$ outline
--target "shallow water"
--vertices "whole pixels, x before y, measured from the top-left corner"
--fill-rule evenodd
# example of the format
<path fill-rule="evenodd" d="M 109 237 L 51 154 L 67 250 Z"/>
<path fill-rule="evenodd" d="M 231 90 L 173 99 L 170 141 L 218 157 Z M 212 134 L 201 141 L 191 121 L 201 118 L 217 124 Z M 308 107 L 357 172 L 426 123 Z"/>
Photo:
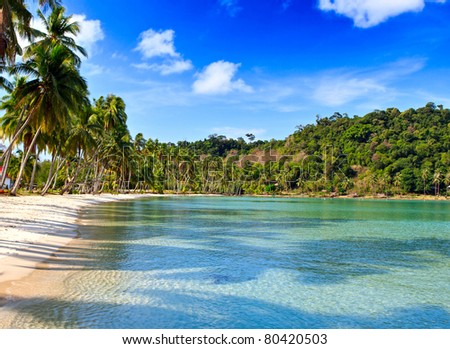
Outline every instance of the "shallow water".
<path fill-rule="evenodd" d="M 90 208 L 83 215 L 85 225 L 80 228 L 82 240 L 68 247 L 46 269 L 64 273 L 63 291 L 57 297 L 33 296 L 22 299 L 15 304 L 13 328 L 450 328 L 450 202 L 329 200 L 311 199 L 194 197 L 169 197 L 105 204 Z"/>

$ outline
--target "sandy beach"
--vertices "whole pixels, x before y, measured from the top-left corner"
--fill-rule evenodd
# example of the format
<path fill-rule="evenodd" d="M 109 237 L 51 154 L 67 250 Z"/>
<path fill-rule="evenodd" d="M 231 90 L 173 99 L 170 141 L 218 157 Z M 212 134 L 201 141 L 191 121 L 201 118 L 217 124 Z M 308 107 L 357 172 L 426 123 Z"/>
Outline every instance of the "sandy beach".
<path fill-rule="evenodd" d="M 16 197 L 4 196 L 0 197 L 0 283 L 20 279 L 33 272 L 36 265 L 50 257 L 77 236 L 77 222 L 80 210 L 85 207 L 99 203 L 133 199 L 143 195 L 114 195 L 104 194 L 99 196 L 89 195 L 51 195 L 43 197 L 39 196 L 22 196 Z"/>

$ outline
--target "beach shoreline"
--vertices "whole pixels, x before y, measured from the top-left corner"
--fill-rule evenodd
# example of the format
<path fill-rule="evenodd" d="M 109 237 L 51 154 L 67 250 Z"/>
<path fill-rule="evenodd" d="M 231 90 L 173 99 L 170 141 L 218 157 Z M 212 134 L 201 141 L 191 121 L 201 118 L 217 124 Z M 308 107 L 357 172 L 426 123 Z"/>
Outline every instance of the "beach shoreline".
<path fill-rule="evenodd" d="M 156 196 L 151 194 L 145 195 L 123 194 L 115 195 L 111 194 L 93 195 L 83 194 L 85 195 L 75 195 L 21 196 L 14 197 L 8 196 L 1 197 L 0 204 L 0 284 L 22 279 L 32 273 L 38 264 L 48 260 L 60 249 L 68 244 L 78 236 L 79 219 L 81 210 L 96 204 Z"/>

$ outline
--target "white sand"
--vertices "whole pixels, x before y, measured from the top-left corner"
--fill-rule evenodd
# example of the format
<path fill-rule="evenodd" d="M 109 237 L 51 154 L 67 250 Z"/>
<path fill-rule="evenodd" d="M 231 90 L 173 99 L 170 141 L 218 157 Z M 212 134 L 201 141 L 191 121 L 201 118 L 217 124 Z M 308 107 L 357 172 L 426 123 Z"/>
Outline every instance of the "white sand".
<path fill-rule="evenodd" d="M 137 198 L 144 195 L 115 195 L 103 194 L 98 196 L 88 195 L 51 195 L 43 197 L 39 196 L 24 196 L 18 197 L 0 196 L 0 283 L 20 279 L 32 272 L 34 267 L 39 263 L 47 259 L 59 249 L 71 241 L 77 234 L 77 221 L 80 209 L 97 203 Z"/>

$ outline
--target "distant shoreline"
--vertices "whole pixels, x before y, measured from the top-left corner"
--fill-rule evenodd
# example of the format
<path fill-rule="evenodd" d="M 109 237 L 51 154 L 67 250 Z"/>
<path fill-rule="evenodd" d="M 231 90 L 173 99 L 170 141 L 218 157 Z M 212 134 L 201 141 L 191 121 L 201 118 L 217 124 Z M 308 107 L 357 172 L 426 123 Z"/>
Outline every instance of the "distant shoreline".
<path fill-rule="evenodd" d="M 446 197 L 447 196 L 421 195 L 403 195 L 387 196 L 367 195 L 363 196 L 341 195 L 332 196 L 330 195 L 312 195 L 286 194 L 278 194 L 274 197 L 311 198 L 336 199 L 343 199 L 366 200 L 377 200 L 408 201 L 450 201 L 450 196 Z M 260 195 L 264 197 L 269 197 L 274 195 Z M 253 196 L 252 194 L 248 196 Z"/>
<path fill-rule="evenodd" d="M 366 195 L 362 196 L 346 195 L 330 195 L 329 193 L 321 195 L 319 194 L 310 194 L 312 195 L 304 194 L 285 193 L 263 194 L 248 194 L 238 195 L 216 194 L 208 194 L 186 193 L 165 192 L 164 194 L 159 194 L 162 196 L 197 196 L 238 197 L 257 197 L 268 198 L 272 197 L 283 198 L 295 198 L 328 199 L 339 199 L 372 200 L 392 200 L 405 201 L 409 200 L 414 201 L 450 201 L 450 196 L 440 195 L 441 196 L 427 195 L 416 195 L 412 194 L 388 196 L 384 195 Z M 147 195 L 145 194 L 135 194 L 138 195 Z"/>

